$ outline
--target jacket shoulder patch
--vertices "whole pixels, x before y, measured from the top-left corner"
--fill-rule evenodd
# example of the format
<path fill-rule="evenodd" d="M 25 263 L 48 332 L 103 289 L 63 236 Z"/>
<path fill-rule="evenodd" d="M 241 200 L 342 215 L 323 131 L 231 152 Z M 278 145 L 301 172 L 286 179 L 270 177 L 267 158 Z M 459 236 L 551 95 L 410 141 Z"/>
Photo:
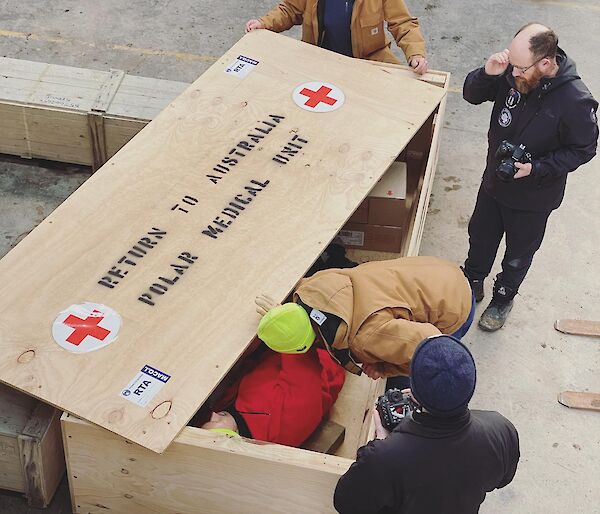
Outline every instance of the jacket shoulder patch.
<path fill-rule="evenodd" d="M 505 128 L 509 126 L 511 124 L 512 120 L 512 115 L 509 109 L 505 107 L 501 110 L 498 120 L 499 125 Z"/>

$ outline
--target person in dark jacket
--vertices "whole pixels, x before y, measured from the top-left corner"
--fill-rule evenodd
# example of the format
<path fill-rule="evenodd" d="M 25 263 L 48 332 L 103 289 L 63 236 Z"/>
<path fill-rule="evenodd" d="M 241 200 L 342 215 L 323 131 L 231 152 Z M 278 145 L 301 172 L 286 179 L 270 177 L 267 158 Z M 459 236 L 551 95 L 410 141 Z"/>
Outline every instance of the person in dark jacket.
<path fill-rule="evenodd" d="M 479 104 L 488 101 L 494 102 L 488 135 L 487 164 L 469 227 L 469 250 L 464 270 L 474 290 L 477 302 L 484 297 L 483 281 L 490 272 L 502 237 L 506 235 L 506 250 L 502 263 L 502 272 L 497 275 L 491 302 L 482 315 L 478 325 L 484 330 L 493 331 L 502 327 L 512 307 L 514 298 L 542 242 L 549 214 L 562 203 L 568 174 L 593 158 L 596 152 L 598 133 L 596 113 L 598 104 L 578 75 L 574 61 L 559 47 L 557 35 L 550 28 L 537 24 L 528 24 L 517 33 L 508 49 L 491 56 L 483 67 L 472 71 L 465 80 L 463 94 L 468 103 Z M 518 156 L 520 144 L 531 156 L 531 161 L 521 158 L 512 165 L 512 155 Z M 503 140 L 511 143 L 518 152 L 508 149 L 503 156 L 496 154 Z M 504 173 L 497 173 L 502 159 L 509 159 L 502 166 Z"/>
<path fill-rule="evenodd" d="M 476 373 L 474 360 L 468 349 L 452 336 L 442 335 L 428 338 L 418 346 L 411 364 L 411 395 L 416 406 L 411 414 L 402 419 L 390 434 L 384 429 L 375 410 L 376 439 L 359 448 L 356 461 L 339 480 L 334 495 L 334 507 L 341 514 L 476 514 L 487 493 L 510 484 L 515 474 L 519 458 L 519 443 L 517 431 L 508 420 L 496 412 L 469 410 L 468 405 L 475 389 Z"/>

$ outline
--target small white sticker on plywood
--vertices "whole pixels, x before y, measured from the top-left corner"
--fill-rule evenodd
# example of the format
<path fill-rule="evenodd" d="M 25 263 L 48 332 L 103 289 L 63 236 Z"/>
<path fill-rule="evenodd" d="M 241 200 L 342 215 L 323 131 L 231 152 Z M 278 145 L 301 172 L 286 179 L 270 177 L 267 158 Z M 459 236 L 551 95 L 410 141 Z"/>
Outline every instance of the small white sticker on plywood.
<path fill-rule="evenodd" d="M 236 60 L 232 63 L 225 69 L 225 73 L 228 74 L 233 75 L 241 79 L 246 77 L 260 62 L 250 58 L 242 55 L 239 55 Z"/>
<path fill-rule="evenodd" d="M 149 365 L 145 365 L 121 392 L 120 396 L 139 406 L 145 407 L 160 391 L 169 380 L 171 376 Z"/>
<path fill-rule="evenodd" d="M 52 325 L 52 334 L 55 341 L 63 348 L 72 353 L 88 353 L 105 347 L 112 343 L 116 340 L 122 324 L 121 316 L 111 308 L 101 304 L 87 302 L 83 304 L 75 304 L 60 312 Z"/>
<path fill-rule="evenodd" d="M 342 107 L 345 102 L 345 96 L 342 90 L 335 85 L 322 82 L 313 81 L 301 84 L 293 90 L 293 99 L 296 104 L 303 109 L 312 112 L 320 112 L 318 113 L 330 112 Z"/>

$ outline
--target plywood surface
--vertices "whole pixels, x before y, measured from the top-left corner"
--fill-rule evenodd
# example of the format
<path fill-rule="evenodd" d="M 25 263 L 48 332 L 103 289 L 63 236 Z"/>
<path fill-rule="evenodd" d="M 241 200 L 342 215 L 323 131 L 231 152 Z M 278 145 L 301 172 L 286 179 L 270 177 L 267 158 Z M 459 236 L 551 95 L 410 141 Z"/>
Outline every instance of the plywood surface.
<path fill-rule="evenodd" d="M 3 314 L 0 324 L 0 380 L 104 427 L 157 452 L 163 452 L 254 337 L 258 319 L 252 300 L 261 291 L 281 300 L 285 297 L 441 100 L 445 90 L 269 32 L 261 30 L 246 36 L 239 42 L 0 262 L 0 309 Z M 102 303 L 117 311 L 124 321 L 116 343 L 94 352 L 81 354 L 67 352 L 52 340 L 51 327 L 60 310 L 84 302 Z M 341 109 L 328 113 L 307 112 L 292 102 L 292 91 L 300 84 L 315 80 L 332 83 L 343 89 L 347 101 Z M 146 364 L 172 377 L 145 408 L 131 403 L 119 395 Z M 260 62 L 244 79 L 224 73 L 226 68 L 241 54 Z M 292 140 L 301 148 L 282 163 L 274 160 Z"/>

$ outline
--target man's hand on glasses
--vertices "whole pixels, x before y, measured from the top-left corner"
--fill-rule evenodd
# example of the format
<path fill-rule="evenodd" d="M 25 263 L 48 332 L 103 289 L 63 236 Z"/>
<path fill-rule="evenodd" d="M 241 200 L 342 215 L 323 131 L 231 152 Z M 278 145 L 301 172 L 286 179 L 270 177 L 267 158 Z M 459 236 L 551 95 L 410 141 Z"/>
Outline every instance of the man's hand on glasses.
<path fill-rule="evenodd" d="M 485 71 L 487 75 L 501 75 L 507 68 L 509 64 L 509 50 L 505 48 L 502 52 L 496 53 L 491 56 L 488 60 L 485 65 Z"/>

